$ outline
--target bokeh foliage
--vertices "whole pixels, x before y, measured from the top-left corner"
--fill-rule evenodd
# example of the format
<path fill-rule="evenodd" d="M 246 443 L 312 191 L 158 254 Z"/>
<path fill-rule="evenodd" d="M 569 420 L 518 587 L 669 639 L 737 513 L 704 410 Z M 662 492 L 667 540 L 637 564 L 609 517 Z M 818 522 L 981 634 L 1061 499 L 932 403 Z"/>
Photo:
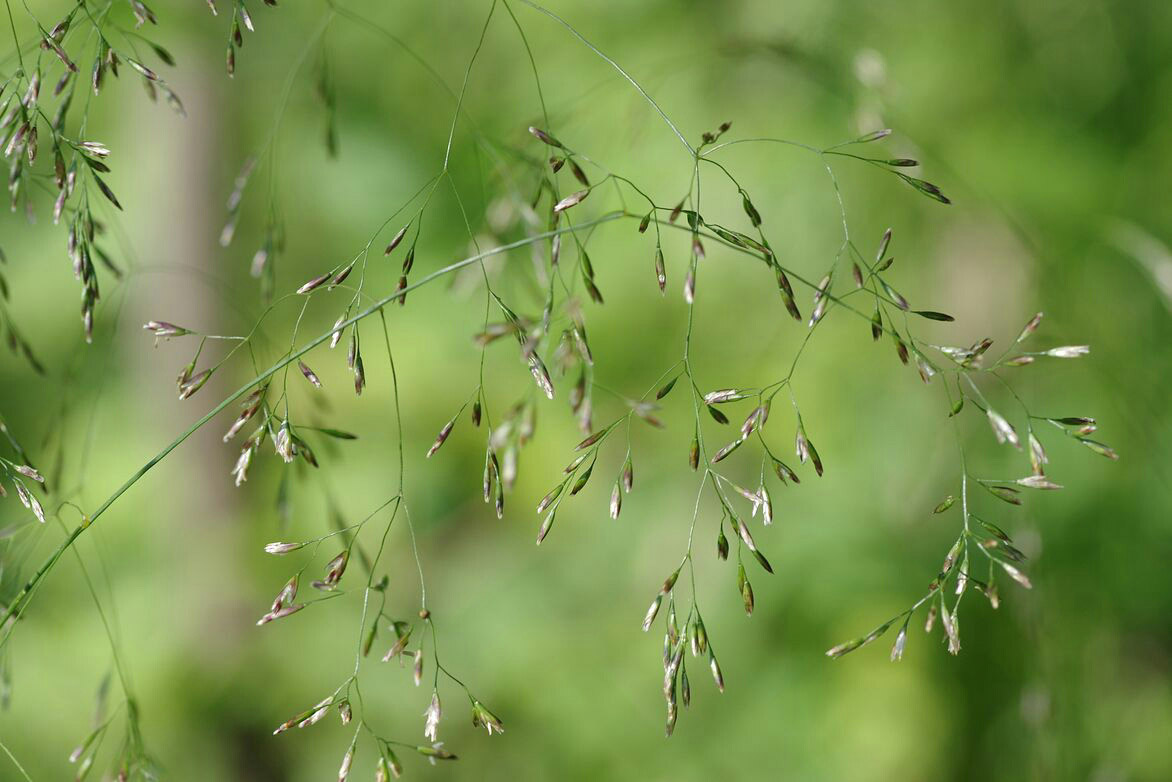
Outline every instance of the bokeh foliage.
<path fill-rule="evenodd" d="M 956 202 L 948 209 L 865 167 L 839 166 L 853 236 L 877 238 L 891 225 L 901 290 L 914 302 L 958 316 L 930 332 L 961 342 L 1011 339 L 1037 309 L 1050 344 L 1090 343 L 1090 358 L 1016 370 L 1025 398 L 1055 415 L 1093 415 L 1122 459 L 1112 464 L 1059 437 L 1050 437 L 1051 474 L 1068 488 L 997 512 L 1031 556 L 1032 593 L 1004 586 L 1001 611 L 969 602 L 959 657 L 916 630 L 898 666 L 879 645 L 831 662 L 821 652 L 902 609 L 921 592 L 956 530 L 929 511 L 957 485 L 959 467 L 945 400 L 844 312 L 823 327 L 794 384 L 828 472 L 776 495 L 778 522 L 765 536 L 778 574 L 754 579 L 758 610 L 744 618 L 731 567 L 709 555 L 718 511 L 702 508 L 698 575 L 709 631 L 718 642 L 729 691 L 719 696 L 703 680 L 672 741 L 662 740 L 659 639 L 637 631 L 648 598 L 683 550 L 696 485 L 685 460 L 692 429 L 685 401 L 668 397 L 665 430 L 635 429 L 636 488 L 617 523 L 605 517 L 609 478 L 586 487 L 539 550 L 533 511 L 579 437 L 562 399 L 543 406 L 503 523 L 477 498 L 483 440 L 464 424 L 434 460 L 422 460 L 431 438 L 474 388 L 482 301 L 473 276 L 419 290 L 390 320 L 403 397 L 408 489 L 444 654 L 506 722 L 507 733 L 489 741 L 453 706 L 441 730 L 461 761 L 407 773 L 446 779 L 560 778 L 1025 779 L 1163 780 L 1172 777 L 1172 584 L 1164 567 L 1172 553 L 1172 428 L 1167 380 L 1172 374 L 1172 223 L 1165 194 L 1172 169 L 1172 6 L 1158 2 L 1071 0 L 876 4 L 851 1 L 570 3 L 548 3 L 641 80 L 678 125 L 694 136 L 729 119 L 737 136 L 783 136 L 823 146 L 886 125 L 893 153 L 915 157 Z M 383 219 L 434 173 L 442 159 L 453 100 L 411 57 L 371 27 L 335 18 L 323 40 L 337 98 L 338 159 L 325 151 L 326 113 L 314 90 L 323 50 L 305 45 L 327 11 L 325 2 L 259 8 L 232 81 L 223 74 L 225 23 L 200 4 L 159 4 L 163 40 L 180 63 L 165 75 L 187 104 L 186 120 L 146 100 L 130 78 L 94 104 L 90 125 L 119 163 L 110 179 L 127 209 L 117 246 L 131 273 L 103 302 L 94 346 L 80 344 L 75 287 L 59 230 L 0 215 L 13 310 L 51 372 L 42 379 L 13 357 L 0 360 L 0 412 L 35 453 L 65 449 L 69 490 L 88 509 L 241 379 L 217 378 L 193 400 L 177 402 L 170 383 L 188 356 L 175 342 L 153 347 L 138 325 L 155 317 L 222 333 L 245 332 L 261 308 L 247 265 L 261 236 L 270 191 L 288 228 L 276 285 L 288 289 L 355 252 Z M 350 519 L 363 516 L 390 494 L 396 445 L 386 362 L 370 361 L 368 394 L 354 400 L 338 355 L 311 362 L 331 394 L 301 394 L 300 407 L 362 438 L 323 455 L 329 470 L 296 473 L 288 522 L 275 509 L 280 471 L 271 461 L 236 491 L 219 422 L 197 434 L 119 502 L 78 548 L 110 602 L 141 707 L 147 743 L 172 779 L 314 779 L 333 774 L 348 738 L 334 722 L 274 739 L 271 728 L 333 687 L 351 662 L 358 606 L 342 601 L 262 630 L 252 626 L 287 571 L 260 550 L 269 540 L 318 534 L 328 522 L 327 493 Z M 65 778 L 69 750 L 88 730 L 93 693 L 111 666 L 108 644 L 75 559 L 56 570 L 8 649 L 15 687 L 0 736 L 37 779 Z M 549 20 L 520 6 L 558 135 L 671 203 L 686 189 L 692 165 L 668 129 L 612 70 Z M 651 276 L 652 245 L 625 223 L 597 230 L 590 248 L 608 302 L 589 318 L 599 383 L 638 396 L 679 353 L 687 312 L 679 295 L 687 237 L 668 247 L 670 292 L 662 299 Z M 713 251 L 698 286 L 697 369 L 712 387 L 761 384 L 782 375 L 803 335 L 753 264 Z M 820 161 L 799 151 L 744 145 L 727 151 L 792 265 L 817 278 L 838 248 L 838 210 Z M 516 29 L 496 19 L 470 79 L 466 111 L 483 133 L 522 147 L 541 111 Z M 477 38 L 486 3 L 343 3 L 401 38 L 457 87 Z M 370 673 L 364 691 L 393 734 L 420 738 L 427 695 L 391 664 Z M 289 100 L 277 136 L 278 164 L 256 173 L 233 247 L 218 247 L 224 202 L 243 159 L 270 133 L 290 74 Z M 473 217 L 492 209 L 498 184 L 464 124 L 457 133 L 451 169 Z M 446 195 L 431 213 L 417 263 L 434 269 L 468 253 L 458 206 Z M 491 392 L 501 408 L 530 387 L 512 353 L 490 351 Z M 403 529 L 393 534 L 391 598 L 412 611 L 418 590 Z M 990 474 L 1010 459 L 975 415 L 960 430 Z M 297 312 L 287 311 L 266 329 L 276 354 Z M 735 217 L 735 193 L 713 183 L 710 197 Z M 305 334 L 326 331 L 337 313 L 309 313 Z M 11 498 L 0 506 L 3 523 L 24 512 Z M 597 393 L 598 421 L 620 408 Z M 389 292 L 398 272 L 388 266 L 377 281 Z"/>

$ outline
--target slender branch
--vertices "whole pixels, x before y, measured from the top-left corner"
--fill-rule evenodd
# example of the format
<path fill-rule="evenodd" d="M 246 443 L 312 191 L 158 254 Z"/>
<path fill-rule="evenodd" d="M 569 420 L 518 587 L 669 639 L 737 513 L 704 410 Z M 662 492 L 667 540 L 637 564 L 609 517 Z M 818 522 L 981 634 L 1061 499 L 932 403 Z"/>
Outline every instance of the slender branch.
<path fill-rule="evenodd" d="M 600 225 L 626 216 L 625 212 L 610 212 L 596 219 L 538 234 L 478 253 L 434 271 L 412 284 L 386 295 L 340 324 L 293 351 L 229 395 L 144 464 L 117 489 L 91 514 L 75 527 L 14 597 L 0 619 L 0 628 L 13 616 L 23 612 L 28 596 L 79 536 L 128 490 L 149 471 L 189 437 L 238 399 L 297 359 L 331 338 L 334 332 L 342 330 L 380 311 L 386 306 L 413 291 L 439 278 L 493 256 L 562 234 Z"/>

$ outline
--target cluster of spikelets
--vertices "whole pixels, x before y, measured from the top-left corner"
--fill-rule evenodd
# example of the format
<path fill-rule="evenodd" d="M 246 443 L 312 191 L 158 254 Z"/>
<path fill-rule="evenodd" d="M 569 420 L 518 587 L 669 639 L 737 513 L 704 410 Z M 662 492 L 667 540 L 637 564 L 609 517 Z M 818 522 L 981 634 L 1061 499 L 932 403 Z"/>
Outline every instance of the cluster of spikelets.
<path fill-rule="evenodd" d="M 824 462 L 807 430 L 790 380 L 812 331 L 835 309 L 861 317 L 874 341 L 890 339 L 900 363 L 915 367 L 925 384 L 940 376 L 951 401 L 950 418 L 969 406 L 985 416 L 997 440 L 1027 454 L 1030 472 L 1013 482 L 979 478 L 963 464 L 958 498 L 950 495 L 933 510 L 943 514 L 959 503 L 963 528 L 922 598 L 869 633 L 828 650 L 832 658 L 859 649 L 899 624 L 891 659 L 903 657 L 911 618 L 924 607 L 926 631 L 940 621 L 949 653 L 960 652 L 959 607 L 971 587 L 999 605 L 996 577 L 1002 573 L 1028 589 L 1024 554 L 1001 527 L 983 516 L 969 490 L 975 488 L 1004 503 L 1021 504 L 1023 489 L 1061 489 L 1046 473 L 1049 458 L 1034 425 L 1049 424 L 1097 454 L 1116 459 L 1115 451 L 1091 437 L 1097 425 L 1090 417 L 1035 417 L 1023 404 L 1025 431 L 992 406 L 977 381 L 1046 358 L 1076 358 L 1089 350 L 1076 344 L 1029 352 L 1020 348 L 1040 324 L 1041 314 L 1031 320 L 1008 350 L 993 359 L 990 338 L 965 347 L 932 344 L 915 336 L 912 318 L 947 323 L 954 318 L 936 310 L 914 309 L 892 283 L 891 230 L 884 233 L 873 256 L 859 251 L 846 231 L 839 252 L 817 283 L 786 264 L 767 239 L 762 212 L 731 171 L 712 157 L 722 148 L 752 139 L 720 142 L 732 128 L 726 121 L 692 147 L 660 111 L 688 148 L 697 173 L 684 196 L 659 205 L 632 181 L 610 171 L 594 182 L 583 167 L 596 164 L 544 127 L 528 130 L 549 152 L 548 165 L 521 164 L 538 188 L 523 238 L 411 280 L 420 246 L 420 220 L 448 166 L 432 181 L 423 204 L 387 240 L 383 257 L 401 257 L 397 283 L 370 308 L 359 307 L 364 290 L 347 285 L 353 271 L 365 282 L 370 247 L 306 280 L 290 298 L 307 306 L 321 294 L 354 292 L 330 331 L 284 357 L 207 416 L 239 402 L 223 441 L 246 433 L 231 473 L 237 486 L 242 485 L 266 441 L 285 466 L 300 460 L 315 468 L 320 462 L 308 438 L 354 439 L 353 433 L 291 420 L 285 383 L 277 396 L 273 376 L 295 367 L 314 392 L 324 387 L 307 354 L 321 344 L 332 350 L 346 340 L 345 363 L 358 396 L 367 386 L 360 322 L 396 301 L 402 306 L 413 288 L 512 248 L 541 249 L 544 274 L 569 274 L 596 306 L 605 304 L 601 284 L 581 233 L 611 220 L 631 219 L 642 236 L 654 227 L 653 281 L 661 293 L 667 289 L 670 254 L 662 234 L 677 231 L 687 234 L 682 293 L 687 308 L 696 306 L 699 270 L 711 247 L 759 260 L 788 314 L 807 331 L 787 376 L 762 388 L 735 385 L 705 392 L 692 371 L 690 321 L 683 359 L 669 367 L 646 394 L 625 399 L 626 412 L 597 427 L 591 398 L 593 362 L 584 310 L 562 276 L 565 298 L 557 302 L 552 284 L 539 317 L 501 299 L 484 275 L 487 302 L 501 320 L 487 318 L 472 342 L 483 351 L 499 340 L 516 343 L 520 363 L 544 398 L 554 400 L 559 377 L 576 376 L 564 397 L 585 436 L 553 486 L 537 504 L 539 544 L 548 538 L 562 503 L 579 493 L 605 464 L 604 445 L 627 437 L 609 499 L 609 516 L 617 519 L 635 482 L 630 425 L 635 418 L 658 429 L 666 425 L 660 405 L 679 386 L 691 397 L 693 415 L 686 462 L 700 477 L 700 489 L 684 555 L 652 599 L 641 625 L 648 632 L 663 616 L 663 687 L 669 736 L 691 698 L 687 651 L 708 670 L 719 692 L 725 680 L 695 596 L 693 535 L 703 493 L 710 490 L 721 505 L 714 552 L 721 562 L 736 554 L 736 589 L 746 615 L 754 613 L 755 597 L 745 560 L 752 560 L 768 575 L 774 570 L 755 538 L 775 521 L 774 494 L 801 483 L 800 469 L 823 475 Z M 273 733 L 311 727 L 336 710 L 343 726 L 357 723 L 339 770 L 339 780 L 348 778 L 364 731 L 373 745 L 375 779 L 384 780 L 403 772 L 396 749 L 435 761 L 456 759 L 437 738 L 442 715 L 439 676 L 464 689 L 473 725 L 493 736 L 503 725 L 434 655 L 435 623 L 425 604 L 411 621 L 393 616 L 386 606 L 389 578 L 374 576 L 378 560 L 364 552 L 358 537 L 375 514 L 393 505 L 386 529 L 406 510 L 401 487 L 398 494 L 362 521 L 307 541 L 271 543 L 265 552 L 279 557 L 308 549 L 309 559 L 288 579 L 256 624 L 263 626 L 347 593 L 344 583 L 352 557 L 367 570 L 366 584 L 348 591 L 364 599 L 361 657 L 369 655 L 381 630 L 392 635 L 382 661 L 410 665 L 415 686 L 424 683 L 425 641 L 431 638 L 433 685 L 423 722 L 424 745 L 377 736 L 359 712 L 358 667 L 331 694 L 282 723 Z M 25 187 L 47 135 L 57 191 L 53 219 L 68 219 L 68 251 L 83 289 L 83 324 L 88 339 L 99 294 L 95 258 L 117 276 L 118 268 L 99 244 L 105 224 L 91 212 L 90 192 L 122 209 L 105 179 L 110 151 L 98 142 L 71 139 L 64 133 L 79 70 L 68 50 L 78 28 L 98 34 L 89 83 L 96 94 L 123 63 L 139 74 L 152 98 L 159 94 L 181 112 L 179 100 L 155 71 L 108 42 L 98 21 L 74 11 L 41 37 L 64 70 L 53 94 L 59 99 L 55 120 L 47 119 L 40 96 L 42 69 L 20 70 L 0 87 L 0 147 L 11 162 L 9 189 L 14 203 L 33 208 Z M 466 412 L 475 428 L 486 423 L 482 494 L 500 517 L 516 478 L 519 450 L 533 439 L 538 403 L 527 395 L 491 424 L 485 388 L 480 384 L 441 429 L 425 455 L 435 456 Z M 251 337 L 217 337 L 166 321 L 152 320 L 143 327 L 157 340 L 187 338 L 197 345 L 176 379 L 179 399 L 191 399 Z M 891 131 L 880 130 L 823 150 L 802 146 L 822 159 L 847 158 L 878 168 L 940 204 L 951 203 L 937 186 L 907 173 L 918 161 L 848 151 L 884 140 Z M 712 223 L 699 206 L 699 164 L 711 164 L 735 186 L 746 224 L 739 226 Z M 277 255 L 284 250 L 284 229 L 271 208 L 262 241 L 250 264 L 266 301 L 272 298 Z M 603 198 L 587 199 L 605 183 L 628 189 L 647 202 L 649 211 L 622 209 L 571 224 L 566 215 L 586 213 Z M 137 711 L 128 693 L 126 746 L 116 762 L 118 779 L 151 774 L 137 731 Z M 44 523 L 45 510 L 24 481 L 45 482 L 17 447 L 21 461 L 0 461 L 20 500 Z M 766 439 L 779 426 L 772 402 L 784 389 L 792 403 L 794 469 Z M 231 244 L 257 157 L 248 158 L 233 186 L 220 243 Z M 255 26 L 243 1 L 233 0 L 227 52 L 227 72 L 234 75 L 238 50 Z M 299 594 L 299 585 L 321 546 L 338 538 L 343 545 L 311 582 L 313 598 Z M 89 772 L 109 724 L 106 720 L 73 754 L 81 779 Z M 756 452 L 761 465 L 753 482 L 731 477 L 726 459 Z M 333 154 L 337 145 L 333 86 L 325 75 L 318 87 L 330 114 L 326 144 Z M 705 444 L 704 428 L 730 426 L 737 406 L 740 425 L 713 450 Z M 208 361 L 204 348 L 218 339 L 235 343 L 227 355 Z M 154 12 L 137 0 L 130 1 L 137 24 L 155 23 Z M 36 365 L 31 350 L 10 323 L 8 339 Z M 795 284 L 809 289 L 809 312 L 803 314 Z M 147 41 L 162 63 L 173 64 L 166 49 Z M 558 177 L 569 174 L 573 190 L 564 195 Z M 854 306 L 858 298 L 874 304 L 870 314 Z M 11 625 L 15 606 L 9 605 L 0 628 Z M 692 593 L 677 596 L 682 574 Z M 573 241 L 574 259 L 563 252 L 563 240 Z M 838 277 L 847 265 L 853 287 Z"/>

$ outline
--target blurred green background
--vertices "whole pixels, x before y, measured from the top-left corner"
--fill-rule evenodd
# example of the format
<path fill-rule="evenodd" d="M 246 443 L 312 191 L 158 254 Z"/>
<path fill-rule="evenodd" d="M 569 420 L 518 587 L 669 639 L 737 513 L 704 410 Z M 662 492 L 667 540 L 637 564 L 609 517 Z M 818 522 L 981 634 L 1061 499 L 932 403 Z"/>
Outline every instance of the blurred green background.
<path fill-rule="evenodd" d="M 720 696 L 694 664 L 692 706 L 664 741 L 660 634 L 638 631 L 647 602 L 684 551 L 698 478 L 686 468 L 692 411 L 681 390 L 664 400 L 665 430 L 632 426 L 635 485 L 617 522 L 605 510 L 623 446 L 606 445 L 590 486 L 564 505 L 549 539 L 537 549 L 535 503 L 557 479 L 579 437 L 564 397 L 538 403 L 537 438 L 523 451 L 503 522 L 478 497 L 485 436 L 463 418 L 437 457 L 422 458 L 435 433 L 476 388 L 483 295 L 478 271 L 422 288 L 388 316 L 402 396 L 408 497 L 444 663 L 505 721 L 503 737 L 473 731 L 462 693 L 446 684 L 440 736 L 462 759 L 435 767 L 402 753 L 411 779 L 903 779 L 1166 780 L 1172 778 L 1172 542 L 1172 437 L 1168 383 L 1172 367 L 1172 146 L 1172 4 L 1131 0 L 672 2 L 550 3 L 551 7 L 640 81 L 690 140 L 730 119 L 730 138 L 777 136 L 823 146 L 889 126 L 884 155 L 914 157 L 955 202 L 946 208 L 866 165 L 836 161 L 852 235 L 864 249 L 894 228 L 892 281 L 917 306 L 953 313 L 957 323 L 925 325 L 918 333 L 949 344 L 1011 340 L 1035 311 L 1046 312 L 1036 345 L 1091 344 L 1090 357 L 1011 370 L 1017 392 L 1040 414 L 1096 416 L 1118 463 L 1043 429 L 1060 493 L 1031 494 L 1023 508 L 977 500 L 1030 556 L 1031 593 L 1004 582 L 999 612 L 975 594 L 965 601 L 958 658 L 915 621 L 903 662 L 888 662 L 889 638 L 834 662 L 822 652 L 902 610 L 924 591 L 961 522 L 929 511 L 959 486 L 959 456 L 939 379 L 928 387 L 855 317 L 834 308 L 798 366 L 793 389 L 828 471 L 774 492 L 777 522 L 756 536 L 777 574 L 750 568 L 758 610 L 744 617 L 732 565 L 713 556 L 718 509 L 706 494 L 697 528 L 697 586 L 729 688 Z M 63 232 L 51 225 L 43 198 L 37 223 L 0 214 L 13 313 L 50 371 L 40 378 L 14 355 L 0 359 L 0 413 L 42 465 L 64 451 L 63 490 L 90 511 L 152 455 L 250 375 L 247 361 L 229 363 L 195 398 L 179 403 L 171 382 L 194 348 L 189 339 L 153 345 L 139 325 L 160 318 L 216 334 L 246 334 L 264 306 L 248 268 L 271 208 L 285 224 L 286 247 L 276 260 L 278 294 L 355 255 L 383 220 L 440 170 L 454 100 L 397 38 L 458 91 L 490 3 L 342 2 L 322 37 L 327 3 L 250 4 L 256 30 L 237 53 L 236 78 L 223 74 L 229 3 L 214 18 L 202 4 L 156 3 L 161 25 L 141 31 L 171 49 L 179 64 L 161 72 L 186 104 L 186 119 L 148 101 L 128 70 L 92 103 L 87 135 L 111 146 L 109 181 L 126 208 L 106 243 L 130 274 L 118 285 L 105 272 L 94 345 L 83 346 Z M 228 413 L 194 435 L 105 514 L 77 546 L 110 619 L 141 707 L 144 740 L 169 779 L 300 780 L 331 778 L 352 735 L 335 719 L 273 738 L 273 727 L 327 695 L 353 667 L 361 590 L 260 629 L 253 624 L 303 556 L 268 557 L 265 542 L 314 537 L 330 529 L 330 502 L 353 524 L 395 493 L 397 443 L 389 372 L 374 325 L 366 326 L 368 392 L 356 400 L 339 350 L 308 355 L 326 390 L 291 381 L 294 409 L 302 419 L 359 433 L 355 443 L 315 443 L 323 469 L 285 468 L 266 447 L 242 489 L 230 484 L 238 443 L 222 444 Z M 68 752 L 89 732 L 97 688 L 112 666 L 108 639 L 73 555 L 55 570 L 5 650 L 14 685 L 0 737 L 36 780 L 69 778 Z M 556 136 L 671 206 L 687 191 L 692 162 L 666 125 L 619 75 L 554 21 L 515 1 L 510 6 L 529 37 Z M 467 85 L 466 115 L 494 145 L 479 146 L 465 118 L 454 136 L 451 171 L 480 243 L 510 241 L 533 181 L 509 156 L 546 154 L 524 129 L 543 122 L 527 54 L 505 9 L 498 6 Z M 667 241 L 669 295 L 661 298 L 652 275 L 653 240 L 624 220 L 595 230 L 589 245 L 606 306 L 584 303 L 598 384 L 638 397 L 680 356 L 687 312 L 681 297 L 687 235 Z M 712 247 L 699 279 L 693 357 L 703 387 L 759 386 L 784 376 L 806 329 L 788 318 L 765 269 Z M 834 193 L 818 156 L 784 146 L 743 144 L 716 153 L 750 191 L 783 262 L 814 280 L 829 268 L 842 236 Z M 361 673 L 368 718 L 386 737 L 420 742 L 428 692 L 373 654 Z M 469 235 L 446 185 L 426 213 L 414 278 L 469 254 Z M 1000 479 L 1026 473 L 1023 457 L 995 444 L 983 416 L 966 409 L 959 424 L 973 472 Z M 534 389 L 510 344 L 489 348 L 486 389 L 494 420 Z M 420 598 L 406 528 L 397 522 L 387 543 L 388 610 L 411 618 Z M 500 293 L 521 312 L 539 314 L 528 248 L 488 264 Z M 7 580 L 23 579 L 64 534 L 55 523 L 0 542 Z M 234 176 L 271 133 L 276 147 L 252 176 L 232 246 L 217 243 Z M 714 169 L 703 169 L 707 218 L 743 227 L 739 200 Z M 286 302 L 264 324 L 257 361 L 270 364 L 286 346 L 299 308 Z M 343 307 L 341 292 L 313 298 L 299 333 L 325 332 Z M 316 90 L 324 61 L 336 95 L 339 157 L 326 154 L 327 110 Z M 366 286 L 378 296 L 394 289 L 400 260 L 379 255 L 377 239 Z M 780 453 L 792 451 L 793 416 L 779 403 L 766 432 Z M 605 190 L 575 210 L 580 221 L 619 205 Z M 728 460 L 728 475 L 753 482 L 757 463 L 746 452 Z M 28 6 L 47 28 L 70 6 L 45 0 Z M 595 391 L 596 423 L 623 413 L 620 401 Z M 27 517 L 12 497 L 0 504 L 0 528 Z M 290 473 L 288 520 L 275 507 L 282 471 Z M 361 743 L 354 777 L 373 778 L 373 755 Z M 12 9 L 22 41 L 33 30 L 25 10 Z M 710 450 L 730 436 L 706 421 Z M 130 8 L 121 3 L 110 18 L 129 28 Z M 19 778 L 0 756 L 0 780 Z M 995 384 L 989 396 L 1015 409 Z"/>

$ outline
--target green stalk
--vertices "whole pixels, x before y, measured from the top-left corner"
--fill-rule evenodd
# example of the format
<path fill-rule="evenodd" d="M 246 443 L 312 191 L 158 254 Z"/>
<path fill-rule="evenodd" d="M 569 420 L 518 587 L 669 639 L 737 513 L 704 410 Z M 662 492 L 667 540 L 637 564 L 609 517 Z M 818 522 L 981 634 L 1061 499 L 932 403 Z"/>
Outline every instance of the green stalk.
<path fill-rule="evenodd" d="M 593 220 L 541 233 L 473 255 L 430 273 L 415 283 L 386 295 L 341 324 L 318 336 L 299 349 L 292 352 L 233 392 L 144 464 L 103 502 L 93 513 L 82 520 L 19 591 L 0 618 L 0 627 L 4 626 L 12 616 L 22 613 L 32 592 L 80 535 L 151 469 L 204 425 L 238 399 L 294 361 L 329 339 L 336 331 L 344 329 L 377 312 L 408 293 L 452 272 L 482 261 L 488 257 L 542 241 L 563 233 L 568 233 L 606 223 L 626 216 L 626 212 L 614 211 Z"/>

